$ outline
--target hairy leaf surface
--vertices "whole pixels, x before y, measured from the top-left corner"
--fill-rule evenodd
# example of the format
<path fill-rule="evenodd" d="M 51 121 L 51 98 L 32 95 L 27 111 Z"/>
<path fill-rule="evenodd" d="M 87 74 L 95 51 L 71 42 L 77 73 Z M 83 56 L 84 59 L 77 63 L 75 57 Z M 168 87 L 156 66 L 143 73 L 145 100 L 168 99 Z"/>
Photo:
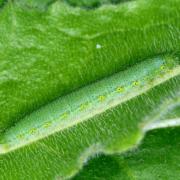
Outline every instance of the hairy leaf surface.
<path fill-rule="evenodd" d="M 112 5 L 107 4 L 91 10 L 84 8 L 71 6 L 68 2 L 60 1 L 35 1 L 22 1 L 6 2 L 1 6 L 0 17 L 0 105 L 1 109 L 0 118 L 0 176 L 4 179 L 48 179 L 72 177 L 91 156 L 101 153 L 109 154 L 124 152 L 138 145 L 147 131 L 161 127 L 174 126 L 179 126 L 180 84 L 180 2 L 176 0 L 147 0 L 140 0 Z"/>
<path fill-rule="evenodd" d="M 143 180 L 150 179 L 170 179 L 168 180 L 179 179 L 180 174 L 178 162 L 180 161 L 180 158 L 178 149 L 180 148 L 179 140 L 180 128 L 168 128 L 166 129 L 159 129 L 148 132 L 147 136 L 145 138 L 142 143 L 138 148 L 128 152 L 122 155 L 114 155 L 104 156 L 102 155 L 91 160 L 88 163 L 84 168 L 74 179 L 80 180 L 83 179 L 113 179 L 111 180 L 118 179 L 139 179 Z"/>

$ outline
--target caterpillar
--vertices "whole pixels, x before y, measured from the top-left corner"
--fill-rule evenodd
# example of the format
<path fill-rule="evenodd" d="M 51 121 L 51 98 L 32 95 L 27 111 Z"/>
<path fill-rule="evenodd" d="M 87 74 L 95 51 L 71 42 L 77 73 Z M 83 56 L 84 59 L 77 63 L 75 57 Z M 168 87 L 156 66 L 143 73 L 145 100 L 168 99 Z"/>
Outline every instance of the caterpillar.
<path fill-rule="evenodd" d="M 180 70 L 179 65 L 176 60 L 174 61 L 173 57 L 168 56 L 164 57 L 158 57 L 144 61 L 133 66 L 125 70 L 115 74 L 109 77 L 82 88 L 71 93 L 56 100 L 25 117 L 20 121 L 13 127 L 9 128 L 0 138 L 0 154 L 11 151 L 19 147 L 21 147 L 55 133 L 61 130 L 69 127 L 79 123 L 105 111 L 118 105 L 123 102 L 128 100 L 140 94 L 145 92 L 149 89 L 178 74 Z"/>

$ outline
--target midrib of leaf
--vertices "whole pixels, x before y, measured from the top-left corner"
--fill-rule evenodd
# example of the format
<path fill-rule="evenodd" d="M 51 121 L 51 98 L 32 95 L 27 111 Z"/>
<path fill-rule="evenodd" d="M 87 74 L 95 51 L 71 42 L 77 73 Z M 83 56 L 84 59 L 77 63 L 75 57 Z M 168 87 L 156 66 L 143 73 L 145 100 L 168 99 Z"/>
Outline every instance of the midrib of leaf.
<path fill-rule="evenodd" d="M 157 129 L 169 127 L 173 127 L 180 126 L 180 116 L 177 115 L 175 111 L 178 109 L 179 109 L 180 103 L 180 94 L 178 91 L 175 97 L 176 97 L 175 99 L 171 99 L 166 102 L 163 102 L 161 106 L 157 108 L 159 109 L 158 110 L 156 109 L 152 112 L 152 116 L 145 118 L 144 122 L 146 122 L 143 126 L 142 124 L 142 128 L 145 133 L 154 129 Z M 148 122 L 147 118 L 152 119 Z"/>

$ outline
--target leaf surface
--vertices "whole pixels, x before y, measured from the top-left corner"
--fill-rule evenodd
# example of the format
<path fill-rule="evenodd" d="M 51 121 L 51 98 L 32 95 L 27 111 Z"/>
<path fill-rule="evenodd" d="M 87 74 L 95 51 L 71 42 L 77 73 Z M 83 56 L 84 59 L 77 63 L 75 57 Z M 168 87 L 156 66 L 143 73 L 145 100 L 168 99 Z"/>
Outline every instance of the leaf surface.
<path fill-rule="evenodd" d="M 82 171 L 74 178 L 79 180 L 84 179 L 113 179 L 111 180 L 118 179 L 138 179 L 142 180 L 149 179 L 167 179 L 171 180 L 175 179 L 179 179 L 179 174 L 180 176 L 178 161 L 179 163 L 179 153 L 178 149 L 180 148 L 179 140 L 180 142 L 179 135 L 180 131 L 179 127 L 177 128 L 173 128 L 159 129 L 148 132 L 148 133 L 142 143 L 138 148 L 131 151 L 127 152 L 122 155 L 111 155 L 107 156 L 101 155 L 89 161 Z"/>
<path fill-rule="evenodd" d="M 147 131 L 167 125 L 174 126 L 179 125 L 180 61 L 180 24 L 179 20 L 180 16 L 179 1 L 175 0 L 171 1 L 140 0 L 116 5 L 105 5 L 99 8 L 92 10 L 71 7 L 66 3 L 59 1 L 52 3 L 47 9 L 42 11 L 41 7 L 28 6 L 20 2 L 9 2 L 4 5 L 0 13 L 0 50 L 0 93 L 1 97 L 0 130 L 0 172 L 2 179 L 48 179 L 72 177 L 89 157 L 99 153 L 111 154 L 116 152 L 121 153 L 138 145 Z"/>

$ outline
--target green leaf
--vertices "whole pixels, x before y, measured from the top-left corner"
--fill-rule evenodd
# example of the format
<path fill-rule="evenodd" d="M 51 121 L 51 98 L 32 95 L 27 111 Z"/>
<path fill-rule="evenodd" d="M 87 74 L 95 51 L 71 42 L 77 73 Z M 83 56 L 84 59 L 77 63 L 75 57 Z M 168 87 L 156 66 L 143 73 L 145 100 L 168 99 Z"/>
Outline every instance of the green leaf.
<path fill-rule="evenodd" d="M 42 11 L 41 7 L 28 6 L 20 2 L 8 2 L 2 9 L 0 16 L 0 50 L 0 92 L 1 96 L 0 131 L 0 176 L 4 179 L 48 179 L 72 177 L 82 166 L 89 157 L 99 153 L 111 154 L 116 152 L 120 153 L 128 150 L 138 145 L 146 132 L 152 129 L 169 125 L 176 126 L 180 124 L 179 119 L 180 65 L 180 26 L 179 19 L 180 15 L 179 2 L 175 0 L 171 1 L 140 0 L 116 5 L 105 5 L 94 10 L 89 10 L 71 7 L 66 3 L 59 1 L 47 6 L 46 10 Z"/>
<path fill-rule="evenodd" d="M 143 180 L 148 179 L 159 179 L 157 180 L 164 179 L 178 179 L 180 175 L 178 162 L 180 161 L 179 150 L 180 146 L 179 141 L 180 143 L 180 136 L 179 138 L 180 131 L 180 127 L 176 128 L 159 129 L 148 132 L 148 133 L 142 143 L 138 148 L 132 150 L 121 155 L 111 155 L 107 156 L 103 155 L 98 156 L 90 160 L 88 163 L 82 170 L 73 180 L 90 179 L 88 180 L 95 179 L 124 179 L 122 180 L 129 179 L 139 179 Z"/>
<path fill-rule="evenodd" d="M 96 8 L 102 5 L 107 4 L 115 4 L 128 1 L 132 1 L 130 0 L 89 0 L 91 1 L 87 0 L 78 0 L 80 1 L 74 0 L 63 0 L 68 3 L 72 6 L 76 6 L 81 7 L 88 9 L 91 9 Z"/>

